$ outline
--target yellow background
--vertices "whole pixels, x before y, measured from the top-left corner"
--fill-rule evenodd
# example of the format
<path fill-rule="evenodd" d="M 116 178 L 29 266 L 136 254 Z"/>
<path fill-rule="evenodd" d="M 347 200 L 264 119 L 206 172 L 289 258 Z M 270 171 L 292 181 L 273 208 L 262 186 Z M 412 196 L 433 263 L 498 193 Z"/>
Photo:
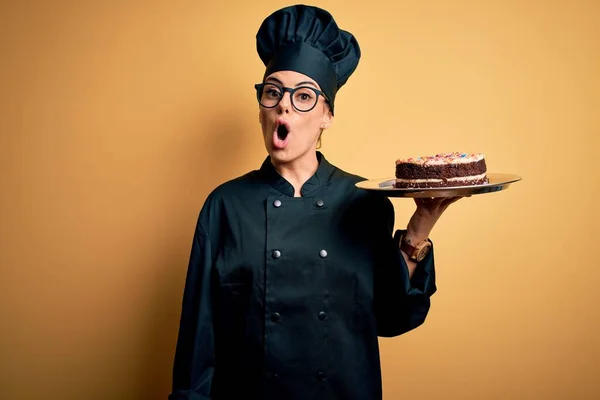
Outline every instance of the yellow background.
<path fill-rule="evenodd" d="M 197 214 L 207 194 L 218 184 L 259 166 L 266 154 L 261 140 L 254 86 L 264 71 L 255 50 L 255 32 L 265 16 L 286 3 L 278 1 L 2 1 L 0 8 L 0 308 L 0 399 L 167 399 L 185 272 Z M 426 325 L 402 337 L 381 340 L 385 399 L 591 399 L 600 397 L 600 271 L 598 229 L 599 168 L 593 158 L 600 148 L 600 4 L 596 1 L 351 1 L 333 0 L 316 3 L 332 12 L 342 28 L 356 34 L 364 54 L 358 69 L 338 95 L 335 125 L 325 133 L 322 149 L 330 161 L 344 169 L 376 179 L 393 175 L 395 158 L 449 151 L 485 151 L 490 172 L 518 173 L 525 178 L 507 191 L 464 199 L 449 208 L 433 231 L 439 287 Z M 403 227 L 415 208 L 411 200 L 395 199 L 398 227 Z"/>

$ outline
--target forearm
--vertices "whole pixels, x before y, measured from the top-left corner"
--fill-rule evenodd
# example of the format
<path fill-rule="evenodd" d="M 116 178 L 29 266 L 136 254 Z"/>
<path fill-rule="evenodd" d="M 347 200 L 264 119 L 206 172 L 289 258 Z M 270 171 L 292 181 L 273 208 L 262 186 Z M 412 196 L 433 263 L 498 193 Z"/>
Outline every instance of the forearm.
<path fill-rule="evenodd" d="M 198 228 L 194 237 L 193 244 L 184 289 L 181 315 L 174 360 L 172 390 L 168 400 L 209 400 L 214 370 L 214 340 L 212 292 L 212 259 L 211 242 L 207 234 Z"/>
<path fill-rule="evenodd" d="M 402 334 L 416 328 L 425 321 L 430 307 L 430 297 L 436 292 L 433 248 L 418 265 L 412 261 L 407 262 L 408 256 L 397 249 L 395 267 L 381 268 L 382 273 L 378 276 L 376 289 L 377 293 L 376 297 L 378 326 L 379 335 L 388 337 Z M 397 231 L 395 237 L 396 242 L 403 231 Z"/>
<path fill-rule="evenodd" d="M 409 226 L 404 236 L 404 240 L 406 240 L 409 244 L 414 245 L 428 239 L 428 235 L 423 233 L 416 232 Z M 409 278 L 412 278 L 417 267 L 418 263 L 410 259 L 408 254 L 401 249 L 401 253 L 406 263 L 408 270 Z M 402 241 L 399 241 L 399 246 Z"/>
<path fill-rule="evenodd" d="M 442 214 L 449 205 L 457 201 L 460 197 L 450 197 L 448 198 L 414 198 L 417 208 L 407 225 L 405 236 L 406 240 L 410 245 L 415 246 L 429 239 L 429 236 L 434 226 Z M 417 267 L 417 262 L 410 260 L 409 255 L 402 250 L 400 251 L 406 263 L 410 278 L 412 278 Z"/>

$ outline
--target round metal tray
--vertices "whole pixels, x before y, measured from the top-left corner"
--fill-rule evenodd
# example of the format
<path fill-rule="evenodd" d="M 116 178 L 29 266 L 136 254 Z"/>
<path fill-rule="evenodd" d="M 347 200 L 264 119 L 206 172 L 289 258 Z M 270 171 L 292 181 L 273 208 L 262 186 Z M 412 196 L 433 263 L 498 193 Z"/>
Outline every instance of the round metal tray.
<path fill-rule="evenodd" d="M 357 188 L 380 193 L 388 197 L 426 198 L 439 197 L 447 197 L 466 196 L 496 192 L 505 190 L 513 183 L 520 181 L 522 179 L 519 175 L 498 173 L 486 173 L 490 183 L 479 185 L 460 186 L 437 188 L 394 188 L 395 178 L 375 179 L 362 181 L 355 184 Z"/>

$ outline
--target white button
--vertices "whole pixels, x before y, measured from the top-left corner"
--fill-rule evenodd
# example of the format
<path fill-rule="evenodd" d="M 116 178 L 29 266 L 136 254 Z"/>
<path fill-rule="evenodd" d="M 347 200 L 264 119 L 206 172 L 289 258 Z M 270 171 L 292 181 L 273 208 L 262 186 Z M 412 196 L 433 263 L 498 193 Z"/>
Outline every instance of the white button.
<path fill-rule="evenodd" d="M 326 258 L 328 254 L 326 250 L 322 249 L 324 250 L 321 250 L 319 254 L 321 258 Z"/>
<path fill-rule="evenodd" d="M 278 200 L 273 201 L 275 202 L 273 203 L 274 207 L 279 208 L 282 204 L 282 202 L 281 201 L 277 199 Z"/>

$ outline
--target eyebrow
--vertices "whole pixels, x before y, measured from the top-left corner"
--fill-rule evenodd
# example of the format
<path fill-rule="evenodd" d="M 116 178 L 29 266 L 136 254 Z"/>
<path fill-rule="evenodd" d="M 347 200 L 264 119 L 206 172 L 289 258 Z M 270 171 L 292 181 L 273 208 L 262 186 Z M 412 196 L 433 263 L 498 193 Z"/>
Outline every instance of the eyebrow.
<path fill-rule="evenodd" d="M 301 86 L 302 85 L 306 85 L 306 84 L 314 86 L 315 88 L 317 87 L 313 82 L 309 81 L 302 81 L 295 85 L 295 87 Z M 282 86 L 284 86 L 283 82 L 278 79 L 273 77 L 270 77 L 265 80 L 267 81 L 274 81 Z"/>
<path fill-rule="evenodd" d="M 308 84 L 314 86 L 316 89 L 316 85 L 313 82 L 309 81 L 304 81 L 299 83 L 295 86 L 297 87 L 299 86 Z"/>

